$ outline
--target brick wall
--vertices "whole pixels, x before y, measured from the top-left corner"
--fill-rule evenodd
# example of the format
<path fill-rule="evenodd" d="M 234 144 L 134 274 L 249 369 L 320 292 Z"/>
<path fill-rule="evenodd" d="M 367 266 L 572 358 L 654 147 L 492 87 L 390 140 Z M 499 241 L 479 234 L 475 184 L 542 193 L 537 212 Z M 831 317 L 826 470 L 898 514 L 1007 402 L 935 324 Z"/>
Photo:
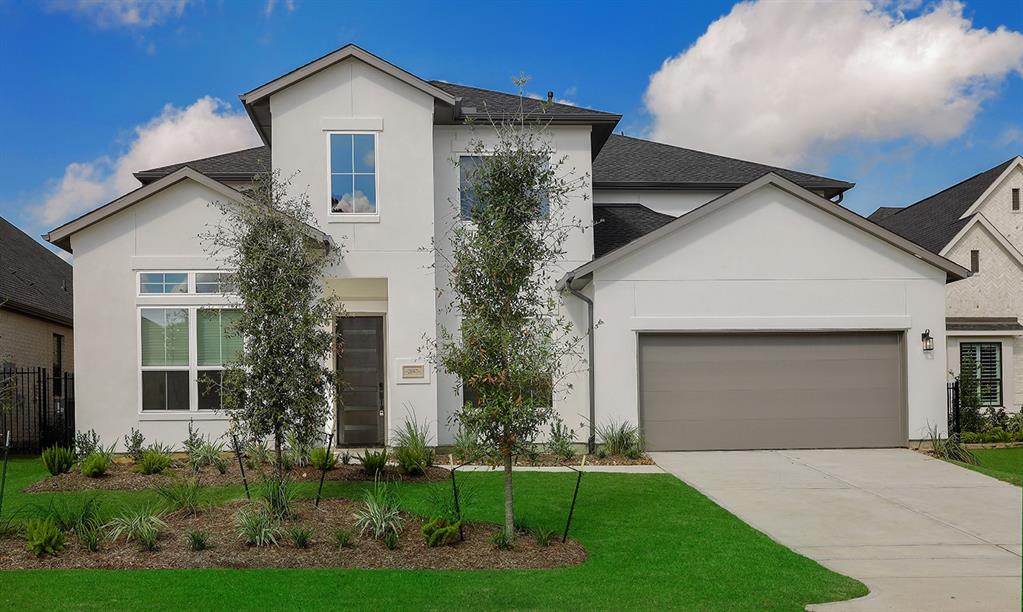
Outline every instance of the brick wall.
<path fill-rule="evenodd" d="M 10 365 L 19 368 L 44 367 L 48 370 L 52 369 L 53 334 L 60 334 L 64 336 L 63 360 L 63 370 L 69 372 L 74 372 L 72 328 L 67 326 L 32 317 L 4 309 L 0 309 L 0 367 Z"/>

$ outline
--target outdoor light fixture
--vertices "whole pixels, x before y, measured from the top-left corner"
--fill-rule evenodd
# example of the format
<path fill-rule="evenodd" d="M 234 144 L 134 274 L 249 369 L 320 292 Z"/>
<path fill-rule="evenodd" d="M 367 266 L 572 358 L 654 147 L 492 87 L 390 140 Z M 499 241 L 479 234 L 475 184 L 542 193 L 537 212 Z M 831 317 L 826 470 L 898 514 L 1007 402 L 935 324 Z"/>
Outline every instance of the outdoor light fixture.
<path fill-rule="evenodd" d="M 922 333 L 921 338 L 923 346 L 923 350 L 926 352 L 933 351 L 934 349 L 934 339 L 929 329 L 927 329 Z"/>

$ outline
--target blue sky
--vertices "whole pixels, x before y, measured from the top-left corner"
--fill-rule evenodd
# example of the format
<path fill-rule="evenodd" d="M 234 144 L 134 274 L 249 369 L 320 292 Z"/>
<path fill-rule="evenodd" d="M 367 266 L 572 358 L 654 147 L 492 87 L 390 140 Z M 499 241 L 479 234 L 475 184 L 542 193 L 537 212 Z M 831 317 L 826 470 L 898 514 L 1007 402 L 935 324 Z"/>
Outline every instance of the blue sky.
<path fill-rule="evenodd" d="M 731 2 L 630 2 L 406 3 L 362 2 L 246 2 L 174 0 L 140 7 L 129 0 L 114 0 L 105 8 L 74 0 L 30 4 L 0 0 L 0 78 L 11 88 L 0 99 L 0 214 L 34 235 L 125 188 L 125 179 L 113 180 L 117 165 L 135 147 L 137 159 L 160 159 L 193 135 L 173 133 L 173 127 L 187 124 L 187 108 L 214 121 L 240 112 L 237 95 L 350 41 L 420 76 L 510 91 L 513 74 L 532 75 L 529 91 L 551 91 L 573 103 L 624 114 L 619 129 L 636 136 L 652 135 L 679 144 L 817 172 L 858 183 L 844 203 L 863 214 L 881 205 L 904 205 L 1023 152 L 1023 82 L 1018 51 L 1023 29 L 1023 0 L 970 1 L 940 22 L 931 3 L 891 2 L 882 9 L 892 22 L 956 28 L 969 37 L 946 60 L 949 70 L 910 69 L 907 78 L 922 78 L 902 91 L 899 78 L 879 83 L 868 69 L 864 85 L 828 78 L 828 66 L 790 65 L 790 58 L 805 55 L 779 43 L 753 53 L 773 69 L 758 69 L 736 48 L 723 47 L 710 36 L 698 43 L 713 22 L 727 15 L 715 37 L 741 21 Z M 750 8 L 748 18 L 767 25 L 801 19 L 836 25 L 828 40 L 797 40 L 796 44 L 831 49 L 855 37 L 842 28 L 866 30 L 858 54 L 896 36 L 871 22 L 824 4 L 819 13 L 807 13 L 803 2 Z M 693 51 L 660 76 L 657 103 L 646 102 L 647 88 L 666 60 Z M 219 144 L 247 141 L 236 115 Z M 755 131 L 755 114 L 775 113 L 776 132 Z M 61 206 L 46 213 L 39 208 L 59 190 L 62 179 L 66 187 Z M 949 86 L 939 74 L 961 74 L 953 100 L 940 99 Z M 754 99 L 765 91 L 782 91 L 773 109 Z M 193 107 L 206 96 L 229 104 Z M 849 113 L 832 126 L 820 117 Z M 997 37 L 983 34 L 1001 27 L 1007 31 Z M 791 30 L 777 40 L 800 39 Z M 207 142 L 182 152 L 218 145 Z M 889 63 L 881 53 L 878 68 Z M 792 146 L 787 135 L 799 132 Z"/>

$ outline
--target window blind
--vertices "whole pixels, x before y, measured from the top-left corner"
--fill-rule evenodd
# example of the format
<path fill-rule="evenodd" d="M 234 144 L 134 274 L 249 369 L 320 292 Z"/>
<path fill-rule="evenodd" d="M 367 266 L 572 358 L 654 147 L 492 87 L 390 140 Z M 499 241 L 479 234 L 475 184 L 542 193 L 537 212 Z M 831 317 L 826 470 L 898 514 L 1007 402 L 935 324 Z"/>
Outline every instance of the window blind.
<path fill-rule="evenodd" d="M 142 366 L 188 366 L 189 353 L 188 334 L 188 309 L 159 309 L 143 309 L 141 325 Z"/>

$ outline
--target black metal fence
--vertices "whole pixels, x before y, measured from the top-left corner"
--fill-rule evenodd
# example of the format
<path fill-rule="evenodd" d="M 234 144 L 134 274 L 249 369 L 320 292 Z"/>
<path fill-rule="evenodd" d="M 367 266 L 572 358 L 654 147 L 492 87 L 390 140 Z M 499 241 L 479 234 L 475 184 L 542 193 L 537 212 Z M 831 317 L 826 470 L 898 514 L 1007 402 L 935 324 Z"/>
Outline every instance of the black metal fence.
<path fill-rule="evenodd" d="M 51 375 L 46 368 L 0 369 L 0 437 L 9 430 L 11 434 L 11 451 L 38 452 L 48 446 L 55 444 L 70 446 L 74 439 L 75 425 L 74 377 L 72 373 L 58 373 Z"/>
<path fill-rule="evenodd" d="M 947 407 L 948 429 L 949 434 L 961 434 L 961 429 L 960 410 L 961 412 L 960 389 L 959 379 L 957 379 L 947 384 Z"/>

